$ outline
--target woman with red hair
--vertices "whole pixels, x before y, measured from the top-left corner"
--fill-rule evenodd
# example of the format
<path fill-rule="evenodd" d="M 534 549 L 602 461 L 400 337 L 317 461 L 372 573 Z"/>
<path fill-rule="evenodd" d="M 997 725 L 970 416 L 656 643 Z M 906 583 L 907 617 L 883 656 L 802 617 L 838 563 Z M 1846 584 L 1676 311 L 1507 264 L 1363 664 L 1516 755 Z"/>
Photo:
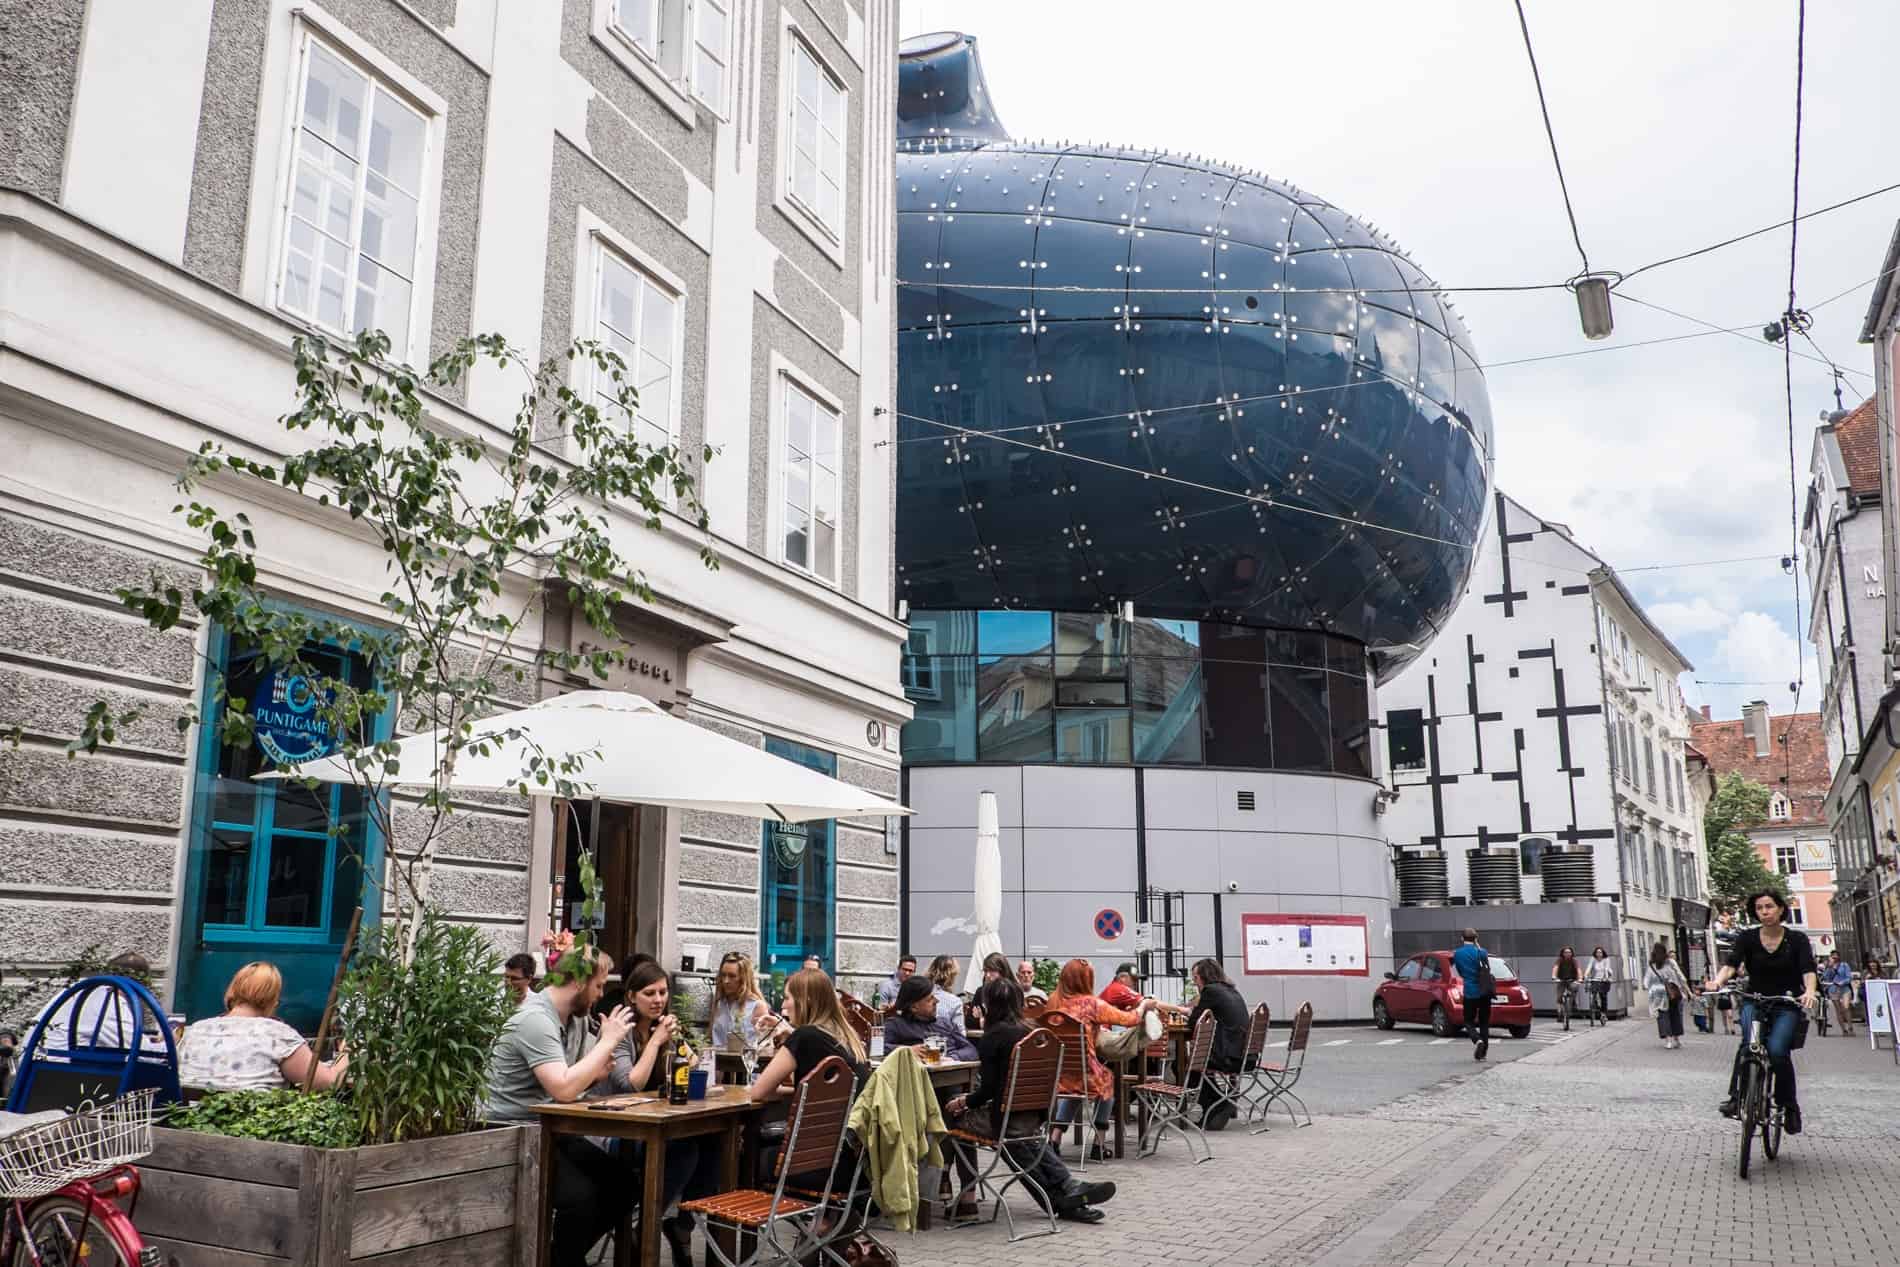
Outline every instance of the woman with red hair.
<path fill-rule="evenodd" d="M 1107 1156 L 1101 1141 L 1110 1124 L 1114 1094 L 1113 1076 L 1096 1055 L 1100 1026 L 1135 1026 L 1141 1024 L 1144 1014 L 1155 1008 L 1153 1000 L 1144 1000 L 1135 1011 L 1116 1008 L 1094 994 L 1094 972 L 1088 961 L 1078 958 L 1068 961 L 1061 970 L 1057 989 L 1049 998 L 1044 1015 L 1057 1011 L 1072 1018 L 1082 1026 L 1087 1057 L 1087 1071 L 1062 1068 L 1058 1087 L 1063 1098 L 1057 1103 L 1055 1137 L 1059 1140 L 1063 1125 L 1073 1120 L 1075 1101 L 1067 1098 L 1085 1096 L 1093 1102 L 1095 1139 L 1090 1156 L 1099 1161 Z"/>

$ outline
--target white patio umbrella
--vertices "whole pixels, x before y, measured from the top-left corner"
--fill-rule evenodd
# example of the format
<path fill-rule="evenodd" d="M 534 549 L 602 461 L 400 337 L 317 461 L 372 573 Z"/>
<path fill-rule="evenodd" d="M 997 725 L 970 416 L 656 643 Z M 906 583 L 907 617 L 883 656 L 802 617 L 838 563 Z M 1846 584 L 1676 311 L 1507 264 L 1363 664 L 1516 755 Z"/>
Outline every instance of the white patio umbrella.
<path fill-rule="evenodd" d="M 623 692 L 584 689 L 484 719 L 472 725 L 470 739 L 490 738 L 485 753 L 460 748 L 447 786 L 458 791 L 516 792 L 525 779 L 530 796 L 560 796 L 554 786 L 537 784 L 527 774 L 536 755 L 557 765 L 567 757 L 579 757 L 579 769 L 567 776 L 579 798 L 720 812 L 789 823 L 843 817 L 908 815 L 911 811 L 893 801 L 672 716 L 647 699 Z M 381 779 L 385 759 L 373 758 L 360 774 L 340 755 L 303 764 L 284 777 L 306 776 L 325 782 L 362 781 L 396 787 L 432 787 L 447 750 L 447 735 L 438 729 L 397 742 L 394 773 Z"/>
<path fill-rule="evenodd" d="M 982 963 L 990 953 L 1001 953 L 1000 928 L 1002 913 L 1002 877 L 997 802 L 994 792 L 984 791 L 979 794 L 973 886 L 975 935 L 969 974 L 965 978 L 973 990 L 981 978 Z"/>

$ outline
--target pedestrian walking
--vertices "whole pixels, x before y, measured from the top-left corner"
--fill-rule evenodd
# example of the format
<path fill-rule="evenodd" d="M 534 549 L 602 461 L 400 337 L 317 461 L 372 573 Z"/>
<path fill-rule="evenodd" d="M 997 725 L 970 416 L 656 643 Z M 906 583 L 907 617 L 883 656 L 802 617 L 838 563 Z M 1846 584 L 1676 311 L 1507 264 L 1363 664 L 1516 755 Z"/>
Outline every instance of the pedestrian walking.
<path fill-rule="evenodd" d="M 1463 944 L 1452 954 L 1453 967 L 1461 977 L 1466 1029 L 1474 1044 L 1474 1060 L 1485 1060 L 1488 1049 L 1488 1032 L 1495 981 L 1489 963 L 1488 954 L 1480 944 L 1475 928 L 1465 928 L 1462 933 Z"/>
<path fill-rule="evenodd" d="M 1842 1037 L 1852 1036 L 1853 1010 L 1853 973 L 1851 967 L 1837 950 L 1831 953 L 1821 975 L 1821 983 L 1835 1011 Z"/>
<path fill-rule="evenodd" d="M 1688 991 L 1687 981 L 1664 943 L 1659 941 L 1652 947 L 1643 983 L 1649 997 L 1652 1013 L 1656 1016 L 1659 1035 L 1666 1049 L 1679 1049 L 1683 1031 L 1682 1010 Z"/>

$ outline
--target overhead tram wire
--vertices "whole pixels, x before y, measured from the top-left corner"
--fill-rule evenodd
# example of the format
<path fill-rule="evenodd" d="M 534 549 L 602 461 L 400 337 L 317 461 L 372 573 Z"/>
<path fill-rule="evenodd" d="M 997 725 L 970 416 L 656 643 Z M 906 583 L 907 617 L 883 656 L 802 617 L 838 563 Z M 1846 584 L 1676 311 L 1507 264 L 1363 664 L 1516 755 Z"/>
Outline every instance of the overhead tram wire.
<path fill-rule="evenodd" d="M 1784 386 L 1789 480 L 1790 560 L 1799 560 L 1799 502 L 1793 398 L 1792 329 L 1812 321 L 1797 308 L 1797 284 L 1800 178 L 1805 58 L 1805 20 L 1806 0 L 1798 0 L 1796 64 L 1788 296 L 1784 321 L 1789 328 L 1782 337 L 1784 355 Z M 1801 651 L 1802 623 L 1801 571 L 1798 565 L 1789 568 L 1794 600 L 1794 632 L 1797 662 L 1789 714 L 1798 713 L 1802 688 L 1805 681 L 1805 657 Z M 1784 780 L 1792 780 L 1792 745 L 1784 743 Z"/>
<path fill-rule="evenodd" d="M 1895 182 L 1801 214 L 1790 220 L 1784 220 L 1692 250 L 1646 264 L 1624 274 L 1622 281 L 1626 282 L 1643 273 L 1675 263 L 1698 257 L 1796 224 L 1800 221 L 1813 218 L 1900 189 L 1900 182 Z"/>
<path fill-rule="evenodd" d="M 1587 275 L 1591 270 L 1587 254 L 1582 242 L 1564 174 L 1538 66 L 1534 51 L 1522 0 L 1516 0 L 1516 10 L 1529 63 L 1554 166 L 1573 238 L 1583 264 L 1582 272 Z"/>
<path fill-rule="evenodd" d="M 1766 346 L 1758 339 L 1745 332 L 1756 327 L 1724 327 L 1706 320 L 1618 290 L 1618 297 L 1629 302 L 1652 309 L 1705 328 L 1711 333 L 1727 333 L 1741 338 L 1752 346 Z M 1800 352 L 1794 352 L 1790 349 L 1792 355 L 1834 368 L 1833 363 L 1823 358 Z M 1843 366 L 1843 372 L 1869 378 L 1873 377 L 1871 373 Z"/>

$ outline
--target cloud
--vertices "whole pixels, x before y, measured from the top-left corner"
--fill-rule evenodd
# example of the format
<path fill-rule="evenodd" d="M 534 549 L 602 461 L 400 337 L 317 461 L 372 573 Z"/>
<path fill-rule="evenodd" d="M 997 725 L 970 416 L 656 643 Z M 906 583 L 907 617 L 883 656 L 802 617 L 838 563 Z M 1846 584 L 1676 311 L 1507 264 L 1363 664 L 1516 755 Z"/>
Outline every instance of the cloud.
<path fill-rule="evenodd" d="M 1717 606 L 1706 597 L 1698 597 L 1688 602 L 1672 601 L 1659 602 L 1645 607 L 1646 615 L 1673 641 L 1679 642 L 1692 635 L 1714 632 L 1730 625 L 1734 618 L 1733 613 Z"/>

